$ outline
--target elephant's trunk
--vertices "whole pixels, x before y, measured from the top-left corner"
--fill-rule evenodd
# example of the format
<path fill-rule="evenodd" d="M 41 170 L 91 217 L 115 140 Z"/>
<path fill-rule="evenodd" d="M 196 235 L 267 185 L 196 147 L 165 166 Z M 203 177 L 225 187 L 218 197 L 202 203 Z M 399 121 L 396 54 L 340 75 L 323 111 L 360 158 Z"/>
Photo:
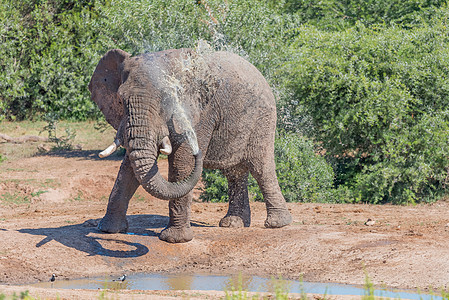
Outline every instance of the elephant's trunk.
<path fill-rule="evenodd" d="M 182 197 L 189 193 L 195 186 L 201 176 L 202 168 L 202 156 L 201 151 L 195 156 L 195 165 L 191 174 L 184 180 L 176 182 L 169 182 L 162 177 L 158 169 L 158 165 L 155 159 L 148 172 L 144 176 L 143 174 L 147 168 L 147 166 L 136 166 L 135 173 L 143 188 L 149 193 L 155 197 L 166 200 L 174 199 Z M 142 160 L 138 158 L 133 161 Z M 131 161 L 133 160 L 130 155 Z"/>
<path fill-rule="evenodd" d="M 129 117 L 129 121 L 127 127 L 127 146 L 130 160 L 135 173 L 136 177 L 146 191 L 155 197 L 166 200 L 179 198 L 187 194 L 193 189 L 200 178 L 202 171 L 202 156 L 201 151 L 195 155 L 195 163 L 194 168 L 190 175 L 184 180 L 176 182 L 169 182 L 162 177 L 158 169 L 157 160 L 159 149 L 159 144 L 154 129 L 150 127 L 147 104 L 143 101 L 134 106 L 131 100 L 128 105 Z M 158 121 L 152 119 L 152 123 Z"/>

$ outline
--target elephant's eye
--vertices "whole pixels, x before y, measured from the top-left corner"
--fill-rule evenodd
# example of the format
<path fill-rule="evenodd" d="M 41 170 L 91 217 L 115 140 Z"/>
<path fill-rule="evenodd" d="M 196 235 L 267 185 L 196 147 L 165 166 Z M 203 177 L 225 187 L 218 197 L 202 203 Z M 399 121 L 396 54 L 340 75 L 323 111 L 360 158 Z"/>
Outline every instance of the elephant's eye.
<path fill-rule="evenodd" d="M 105 83 L 107 80 L 105 77 L 104 79 Z"/>

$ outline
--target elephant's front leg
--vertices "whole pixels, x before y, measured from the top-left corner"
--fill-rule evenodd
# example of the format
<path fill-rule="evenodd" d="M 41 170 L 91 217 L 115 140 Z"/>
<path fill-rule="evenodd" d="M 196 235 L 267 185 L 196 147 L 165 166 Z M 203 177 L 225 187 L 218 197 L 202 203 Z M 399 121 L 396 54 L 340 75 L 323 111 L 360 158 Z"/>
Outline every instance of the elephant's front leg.
<path fill-rule="evenodd" d="M 169 214 L 170 220 L 168 225 L 160 234 L 159 239 L 172 243 L 180 243 L 187 242 L 193 239 L 193 231 L 190 225 L 192 194 L 190 191 L 186 196 L 169 201 Z M 184 144 L 174 151 L 169 157 L 169 173 L 168 180 L 172 182 L 183 180 L 185 178 L 190 174 L 193 168 L 194 162 L 190 147 Z"/>
<path fill-rule="evenodd" d="M 100 222 L 98 226 L 98 229 L 104 232 L 113 233 L 122 232 L 126 232 L 128 228 L 128 223 L 126 218 L 126 214 L 129 202 L 139 185 L 139 183 L 134 174 L 128 155 L 127 154 L 123 161 L 113 188 L 109 198 L 106 214 Z"/>
<path fill-rule="evenodd" d="M 170 220 L 168 225 L 161 233 L 159 237 L 162 240 L 172 243 L 180 243 L 187 242 L 193 239 L 193 231 L 190 225 L 190 213 L 192 197 L 192 191 L 189 194 L 181 198 L 169 201 L 169 214 Z"/>

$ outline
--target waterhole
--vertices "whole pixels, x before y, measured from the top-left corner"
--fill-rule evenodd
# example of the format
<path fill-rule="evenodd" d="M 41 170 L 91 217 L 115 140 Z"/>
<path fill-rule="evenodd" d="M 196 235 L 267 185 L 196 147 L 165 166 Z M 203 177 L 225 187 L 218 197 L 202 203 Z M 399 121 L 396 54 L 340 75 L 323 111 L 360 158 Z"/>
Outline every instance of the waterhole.
<path fill-rule="evenodd" d="M 240 290 L 254 292 L 270 292 L 274 293 L 276 290 L 291 293 L 307 293 L 333 295 L 358 295 L 362 296 L 367 294 L 367 290 L 362 287 L 332 283 L 320 283 L 306 282 L 291 280 L 286 280 L 243 275 L 224 276 L 218 275 L 190 275 L 144 274 L 133 274 L 126 277 L 126 281 L 112 281 L 117 278 L 105 277 L 91 278 L 68 280 L 57 280 L 53 283 L 49 282 L 42 282 L 31 285 L 33 286 L 47 288 L 78 289 L 105 289 L 152 290 L 214 290 L 231 292 Z M 433 299 L 435 300 L 442 299 L 442 297 L 433 295 L 420 293 L 413 291 L 407 291 L 387 289 L 377 289 L 373 292 L 375 296 L 399 299 Z M 122 276 L 119 273 L 117 277 Z"/>

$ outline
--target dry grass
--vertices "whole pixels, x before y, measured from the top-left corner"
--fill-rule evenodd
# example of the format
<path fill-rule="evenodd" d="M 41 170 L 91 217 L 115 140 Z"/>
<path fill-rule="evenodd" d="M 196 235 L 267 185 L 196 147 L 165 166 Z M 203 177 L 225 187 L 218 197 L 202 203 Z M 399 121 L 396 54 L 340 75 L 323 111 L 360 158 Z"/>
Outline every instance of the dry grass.
<path fill-rule="evenodd" d="M 74 140 L 69 142 L 75 147 L 84 150 L 102 150 L 110 144 L 113 140 L 115 135 L 115 131 L 112 127 L 108 125 L 104 127 L 104 131 L 96 129 L 98 123 L 94 121 L 78 122 L 61 121 L 57 123 L 56 132 L 56 137 L 64 138 L 67 134 L 65 129 L 70 129 L 74 136 Z M 55 146 L 54 143 L 30 142 L 21 144 L 7 143 L 0 139 L 0 154 L 3 159 L 12 160 L 33 156 L 39 153 L 39 148 L 45 148 L 50 149 Z M 15 122 L 8 122 L 4 121 L 0 123 L 0 132 L 8 135 L 12 137 L 18 137 L 26 135 L 33 135 L 37 136 L 48 137 L 48 132 L 43 129 L 48 124 L 43 121 L 39 121 L 33 122 L 29 121 Z"/>

